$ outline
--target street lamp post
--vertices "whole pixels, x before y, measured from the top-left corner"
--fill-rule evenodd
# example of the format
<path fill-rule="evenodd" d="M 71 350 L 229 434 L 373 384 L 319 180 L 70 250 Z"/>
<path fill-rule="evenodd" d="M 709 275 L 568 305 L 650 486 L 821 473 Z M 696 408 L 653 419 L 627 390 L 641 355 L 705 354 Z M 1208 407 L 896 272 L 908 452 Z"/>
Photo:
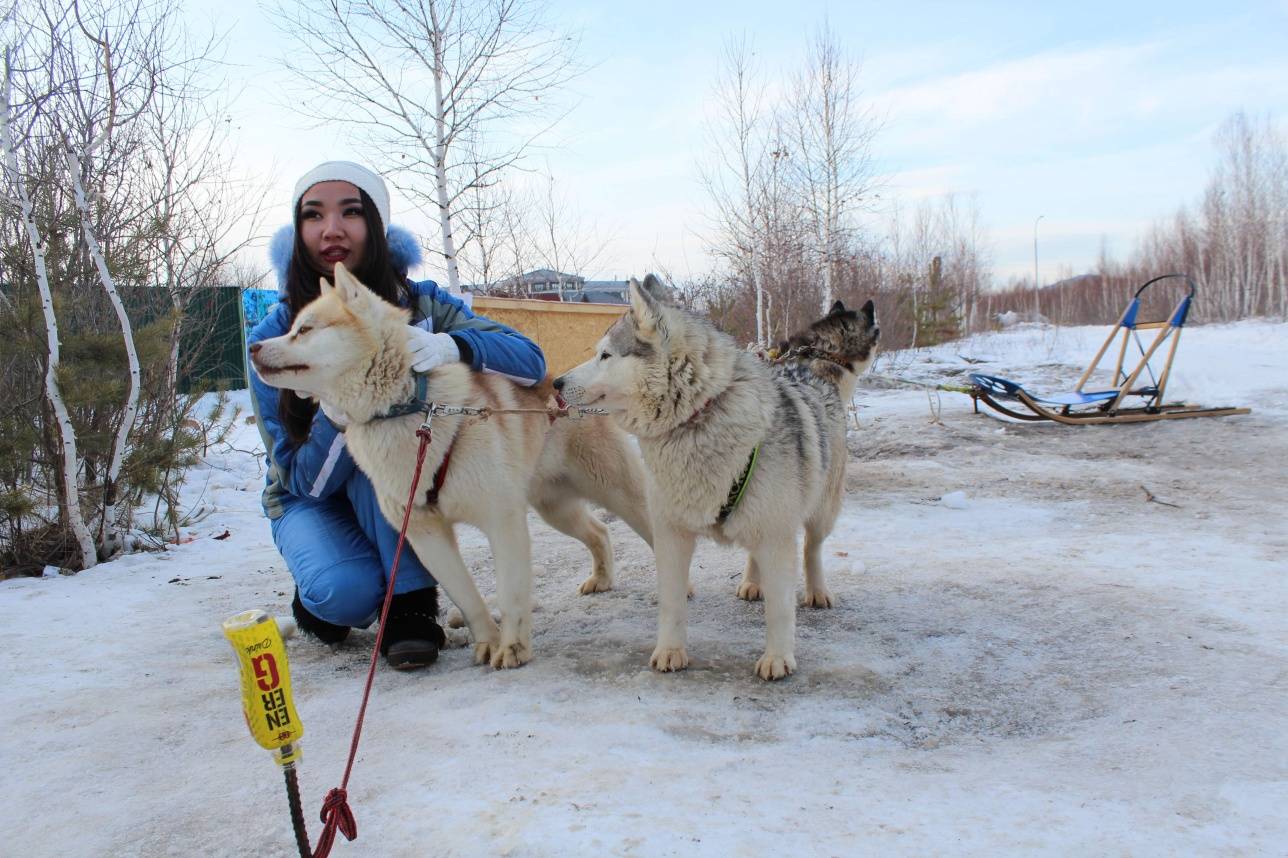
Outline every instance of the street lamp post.
<path fill-rule="evenodd" d="M 1035 312 L 1040 316 L 1040 288 L 1038 258 L 1037 230 L 1038 224 L 1045 216 L 1040 214 L 1034 221 L 1034 237 L 1033 241 L 1034 253 L 1034 283 L 1035 305 Z"/>

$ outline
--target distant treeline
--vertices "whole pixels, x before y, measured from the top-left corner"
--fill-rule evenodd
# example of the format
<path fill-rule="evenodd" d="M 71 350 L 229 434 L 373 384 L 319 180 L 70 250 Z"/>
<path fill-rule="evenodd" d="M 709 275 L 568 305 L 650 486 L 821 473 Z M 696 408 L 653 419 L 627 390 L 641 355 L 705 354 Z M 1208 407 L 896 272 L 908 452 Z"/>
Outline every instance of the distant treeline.
<path fill-rule="evenodd" d="M 1113 323 L 1137 287 L 1161 273 L 1189 273 L 1200 290 L 1191 322 L 1225 321 L 1256 316 L 1288 317 L 1288 142 L 1269 119 L 1253 120 L 1240 111 L 1229 118 L 1216 135 L 1219 158 L 1201 199 L 1157 225 L 1124 262 L 1102 255 L 1093 271 L 1035 289 L 1032 279 L 1019 278 L 996 290 L 977 207 L 950 196 L 920 205 L 908 219 L 896 211 L 883 235 L 853 229 L 840 231 L 830 277 L 832 294 L 848 302 L 876 301 L 884 348 L 926 346 L 996 326 L 1002 314 L 1065 325 Z M 783 181 L 777 187 L 780 199 L 771 200 L 772 229 L 761 233 L 757 256 L 766 312 L 766 341 L 774 343 L 818 316 L 823 298 L 821 258 L 812 244 L 807 205 L 794 204 L 791 186 Z M 721 328 L 748 343 L 756 339 L 754 283 L 744 264 L 681 285 L 687 301 L 708 314 Z M 1164 318 L 1179 296 L 1179 286 L 1148 291 L 1142 312 L 1149 318 Z M 751 260 L 730 243 L 722 258 Z"/>
<path fill-rule="evenodd" d="M 1260 316 L 1282 318 L 1288 315 L 1288 142 L 1269 119 L 1253 120 L 1241 111 L 1228 118 L 1216 135 L 1219 158 L 1199 203 L 1181 208 L 1170 220 L 1156 225 L 1127 261 L 1117 262 L 1103 255 L 1093 272 L 1034 291 L 1031 283 L 1021 282 L 990 296 L 991 307 L 1039 312 L 1060 325 L 1113 322 L 1134 288 L 1156 275 L 1175 272 L 1189 274 L 1199 286 L 1192 321 L 1225 321 Z M 1151 316 L 1161 316 L 1167 309 L 1158 306 Z M 1160 293 L 1155 301 L 1175 301 Z"/>

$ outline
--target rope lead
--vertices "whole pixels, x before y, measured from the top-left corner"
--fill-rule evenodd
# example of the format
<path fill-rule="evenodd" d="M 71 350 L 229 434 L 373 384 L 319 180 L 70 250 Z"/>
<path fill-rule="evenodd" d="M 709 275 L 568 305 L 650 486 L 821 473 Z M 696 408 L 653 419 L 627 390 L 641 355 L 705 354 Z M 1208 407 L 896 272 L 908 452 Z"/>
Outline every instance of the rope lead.
<path fill-rule="evenodd" d="M 326 858 L 332 848 L 337 830 L 352 842 L 357 836 L 356 820 L 347 802 L 347 785 L 354 763 L 386 625 L 386 621 L 393 596 L 397 570 L 404 545 L 411 512 L 428 447 L 432 441 L 429 419 L 416 430 L 420 441 L 409 495 L 389 575 L 377 633 L 361 703 L 356 721 L 349 754 L 341 786 L 332 789 L 325 798 L 321 812 L 324 829 L 312 858 Z"/>
<path fill-rule="evenodd" d="M 347 790 L 338 787 L 333 789 L 326 795 L 320 816 L 324 826 L 320 836 L 316 852 L 312 853 L 311 858 L 327 858 L 334 843 L 336 831 L 344 835 L 347 840 L 352 841 L 357 838 L 357 829 L 356 820 L 347 802 Z M 302 853 L 308 858 L 309 852 Z"/>

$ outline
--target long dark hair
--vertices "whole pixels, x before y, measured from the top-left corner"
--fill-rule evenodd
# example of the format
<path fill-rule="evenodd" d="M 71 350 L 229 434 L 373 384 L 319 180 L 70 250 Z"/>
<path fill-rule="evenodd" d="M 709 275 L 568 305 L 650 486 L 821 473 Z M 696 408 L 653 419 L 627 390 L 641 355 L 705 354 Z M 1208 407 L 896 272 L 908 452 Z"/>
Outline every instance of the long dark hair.
<path fill-rule="evenodd" d="M 406 306 L 410 299 L 410 290 L 404 274 L 394 269 L 383 223 L 376 205 L 365 191 L 359 189 L 367 236 L 362 262 L 352 273 L 374 293 L 391 304 Z M 302 208 L 298 202 L 293 213 L 294 245 L 285 280 L 285 301 L 291 319 L 320 294 L 320 278 L 329 276 L 312 265 L 301 237 Z M 315 401 L 297 396 L 292 390 L 282 390 L 279 396 L 278 415 L 292 445 L 299 446 L 307 439 L 318 407 Z"/>

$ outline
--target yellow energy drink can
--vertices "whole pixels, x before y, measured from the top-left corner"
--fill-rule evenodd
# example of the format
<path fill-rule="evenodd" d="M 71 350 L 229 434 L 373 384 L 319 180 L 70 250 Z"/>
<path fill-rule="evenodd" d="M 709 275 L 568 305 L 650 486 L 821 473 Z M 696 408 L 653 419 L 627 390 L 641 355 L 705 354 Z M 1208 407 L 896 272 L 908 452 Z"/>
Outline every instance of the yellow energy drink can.
<path fill-rule="evenodd" d="M 240 670 L 243 713 L 253 738 L 264 748 L 270 750 L 281 765 L 293 764 L 300 759 L 299 741 L 304 732 L 292 700 L 289 667 L 284 644 L 275 619 L 264 610 L 254 609 L 231 616 L 222 623 L 223 631 L 237 655 Z"/>

